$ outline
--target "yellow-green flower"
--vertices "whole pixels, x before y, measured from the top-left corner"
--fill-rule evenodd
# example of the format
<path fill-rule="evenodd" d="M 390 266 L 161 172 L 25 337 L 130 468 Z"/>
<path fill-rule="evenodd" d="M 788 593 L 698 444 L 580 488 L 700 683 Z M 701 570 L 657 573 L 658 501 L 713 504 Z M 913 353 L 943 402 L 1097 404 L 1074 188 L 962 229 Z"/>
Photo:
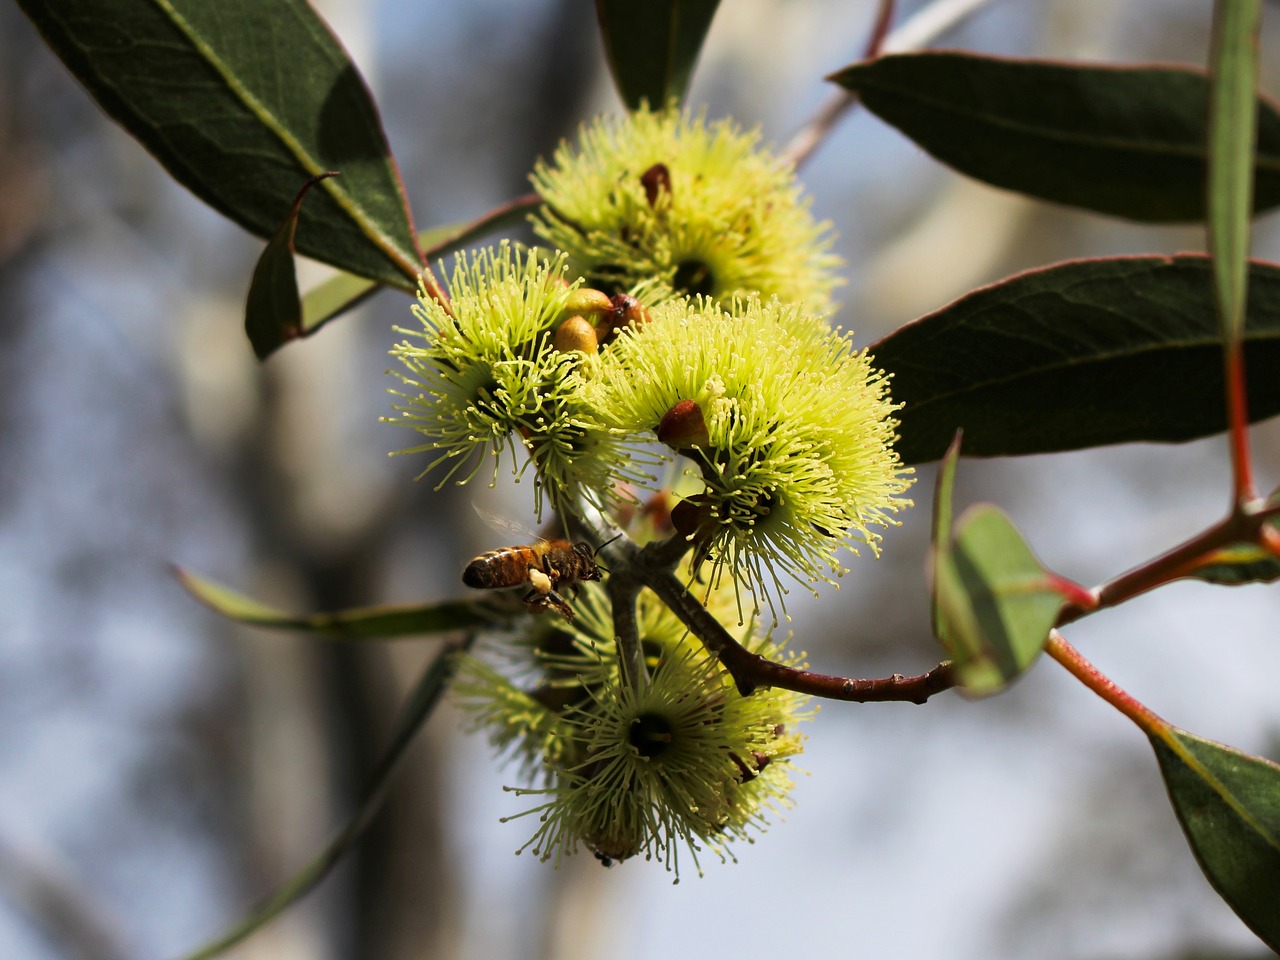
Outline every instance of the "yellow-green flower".
<path fill-rule="evenodd" d="M 704 115 L 642 109 L 625 116 L 601 119 L 581 130 L 576 146 L 561 144 L 550 164 L 538 163 L 531 179 L 547 206 L 533 220 L 535 231 L 550 244 L 569 253 L 572 270 L 583 275 L 590 286 L 628 293 L 640 283 L 656 280 L 678 294 L 702 294 L 718 300 L 751 294 L 802 302 L 821 314 L 831 312 L 837 260 L 832 254 L 829 226 L 814 220 L 792 170 L 760 146 L 758 132 L 744 132 L 727 120 L 708 124 Z"/>
<path fill-rule="evenodd" d="M 697 464 L 704 490 L 688 499 L 680 528 L 693 539 L 699 556 L 714 563 L 713 584 L 725 570 L 763 592 L 771 604 L 785 589 L 781 577 L 811 583 L 845 573 L 836 556 L 837 547 L 878 546 L 878 536 L 870 527 L 891 523 L 890 514 L 911 503 L 901 497 L 912 481 L 893 448 L 896 424 L 886 376 L 872 367 L 871 358 L 813 314 L 794 305 L 752 298 L 724 307 L 704 299 L 673 301 L 652 309 L 652 322 L 619 338 L 601 362 L 590 388 L 595 403 L 622 432 L 659 437 Z"/>
<path fill-rule="evenodd" d="M 422 324 L 421 330 L 398 330 L 410 337 L 391 350 L 409 371 L 396 373 L 409 390 L 396 391 L 398 423 L 417 429 L 427 441 L 402 452 L 436 452 L 423 474 L 443 465 L 448 468 L 440 485 L 456 476 L 461 484 L 473 478 L 489 456 L 496 476 L 503 450 L 511 450 L 517 476 L 533 461 L 539 511 L 544 487 L 555 501 L 578 492 L 608 494 L 612 471 L 627 469 L 617 441 L 583 397 L 580 369 L 595 358 L 577 351 L 563 352 L 555 348 L 555 331 L 568 317 L 566 309 L 578 284 L 567 282 L 563 255 L 548 262 L 515 250 L 506 242 L 468 257 L 460 254 L 450 277 L 451 300 L 448 309 L 422 291 L 413 311 Z"/>
<path fill-rule="evenodd" d="M 576 602 L 577 618 L 536 640 L 532 659 L 510 679 L 488 666 L 465 662 L 460 675 L 463 704 L 496 744 L 514 750 L 528 772 L 535 756 L 543 761 L 542 787 L 517 791 L 545 798 L 530 814 L 538 815 L 539 827 L 525 847 L 544 859 L 558 860 L 585 846 L 606 864 L 642 854 L 676 871 L 682 847 L 695 858 L 703 848 L 729 858 L 728 845 L 764 828 L 768 812 L 786 805 L 791 783 L 789 759 L 802 749 L 797 724 L 808 717 L 805 696 L 772 688 L 743 697 L 731 678 L 656 598 L 642 592 L 638 613 L 640 638 L 648 667 L 648 680 L 635 689 L 620 676 L 608 599 L 602 587 L 588 583 Z M 738 632 L 759 653 L 778 658 L 781 647 L 770 640 L 749 641 L 750 628 Z M 733 598 L 713 595 L 712 606 L 733 608 Z M 541 677 L 532 680 L 528 667 L 538 665 Z M 531 692 L 521 692 L 520 683 L 532 684 Z"/>

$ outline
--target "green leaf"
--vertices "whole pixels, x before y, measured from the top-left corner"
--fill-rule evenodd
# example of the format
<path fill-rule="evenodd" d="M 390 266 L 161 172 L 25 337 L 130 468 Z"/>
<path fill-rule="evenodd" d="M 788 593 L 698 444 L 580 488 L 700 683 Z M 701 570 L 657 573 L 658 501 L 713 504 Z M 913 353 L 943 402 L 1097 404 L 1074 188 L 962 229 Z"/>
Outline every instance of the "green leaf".
<path fill-rule="evenodd" d="M 1272 949 L 1280 952 L 1280 765 L 1171 727 L 1150 738 L 1175 811 L 1191 847 L 1208 880 L 1244 923 Z"/>
<path fill-rule="evenodd" d="M 421 605 L 377 606 L 298 616 L 282 612 L 185 569 L 176 567 L 174 571 L 179 580 L 196 599 L 224 617 L 242 623 L 274 629 L 308 632 L 345 640 L 384 638 L 433 634 L 462 629 L 476 629 L 501 625 L 509 621 L 519 607 L 501 602 L 502 598 L 434 603 Z"/>
<path fill-rule="evenodd" d="M 596 0 L 596 10 L 609 66 L 620 95 L 627 107 L 635 110 L 645 101 L 654 109 L 663 109 L 670 101 L 683 102 L 698 56 L 720 0 L 648 0 L 639 4 L 633 0 Z"/>
<path fill-rule="evenodd" d="M 1216 552 L 1205 564 L 1189 574 L 1190 577 L 1228 586 L 1255 583 L 1268 583 L 1280 579 L 1280 560 L 1258 546 L 1250 544 L 1239 544 Z"/>
<path fill-rule="evenodd" d="M 427 259 L 446 256 L 488 234 L 521 221 L 526 213 L 541 202 L 537 195 L 529 194 L 504 205 L 473 221 L 437 227 L 419 233 L 417 240 Z M 339 274 L 322 283 L 302 296 L 302 336 L 309 336 L 324 324 L 356 306 L 377 291 L 379 283 L 349 274 Z"/>
<path fill-rule="evenodd" d="M 1273 582 L 1280 578 L 1280 559 L 1262 548 L 1257 543 L 1245 542 L 1232 545 L 1217 551 L 1200 567 L 1188 574 L 1189 577 L 1229 586 Z M 1267 499 L 1266 504 L 1273 507 L 1280 504 L 1280 490 L 1276 490 Z M 1280 518 L 1273 518 L 1267 521 L 1272 527 L 1280 530 Z"/>
<path fill-rule="evenodd" d="M 1254 140 L 1257 134 L 1257 49 L 1260 14 L 1260 0 L 1220 0 L 1215 4 L 1214 33 L 1211 56 L 1212 91 L 1209 114 L 1209 248 L 1214 256 L 1214 268 L 1221 323 L 1228 343 L 1237 341 L 1245 316 Z"/>
<path fill-rule="evenodd" d="M 252 935 L 316 887 L 343 856 L 364 834 L 385 802 L 391 782 L 401 766 L 413 738 L 433 712 L 453 675 L 458 653 L 470 648 L 469 640 L 462 644 L 445 646 L 429 663 L 403 710 L 391 745 L 374 770 L 354 816 L 324 849 L 273 895 L 225 933 L 186 956 L 183 960 L 211 960 Z"/>
<path fill-rule="evenodd" d="M 305 0 L 256 0 L 252 4 L 200 0 L 18 0 L 50 46 L 107 113 L 142 143 L 176 179 L 209 205 L 258 236 L 271 238 L 302 183 L 327 170 L 341 171 L 342 177 L 325 181 L 310 200 L 297 237 L 298 252 L 354 273 L 411 290 L 420 265 L 403 189 L 368 88 L 337 39 Z"/>
<path fill-rule="evenodd" d="M 846 68 L 830 78 L 856 93 L 868 108 L 945 164 L 987 183 L 1042 199 L 1135 220 L 1160 222 L 1201 220 L 1205 217 L 1207 77 L 1194 68 L 1088 66 L 1044 61 L 1003 59 L 962 53 L 930 52 L 887 56 Z M 1280 205 L 1280 112 L 1265 102 L 1260 114 L 1256 211 Z"/>
<path fill-rule="evenodd" d="M 1046 643 L 1063 601 L 1054 577 L 1043 568 L 1011 521 L 991 504 L 978 504 L 966 510 L 959 520 L 950 549 L 936 555 L 934 586 L 939 640 L 953 660 L 958 685 L 968 694 L 982 696 L 1002 690 L 1034 662 Z"/>
<path fill-rule="evenodd" d="M 939 311 L 908 324 L 869 347 L 877 364 L 893 375 L 892 396 L 901 403 L 899 452 L 907 464 L 940 458 L 957 429 L 964 428 L 966 456 L 1026 455 L 1135 441 L 1178 442 L 1225 430 L 1222 348 L 1208 258 L 1193 255 L 1171 257 L 1150 256 L 1074 261 L 1029 271 L 972 292 Z M 1250 300 L 1245 332 L 1249 415 L 1254 422 L 1280 413 L 1280 287 L 1280 266 L 1253 262 L 1250 271 Z"/>

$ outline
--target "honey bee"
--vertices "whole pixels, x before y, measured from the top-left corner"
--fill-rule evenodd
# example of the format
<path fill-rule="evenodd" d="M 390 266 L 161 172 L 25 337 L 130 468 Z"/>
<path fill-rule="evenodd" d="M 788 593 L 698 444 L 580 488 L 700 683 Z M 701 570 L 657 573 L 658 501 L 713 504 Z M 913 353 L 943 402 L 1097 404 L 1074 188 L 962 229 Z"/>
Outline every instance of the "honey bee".
<path fill-rule="evenodd" d="M 596 562 L 594 549 L 586 541 L 572 542 L 566 539 L 542 540 L 535 544 L 505 547 L 486 552 L 472 560 L 462 572 L 463 584 L 476 589 L 499 589 L 529 585 L 531 589 L 521 598 L 532 613 L 539 613 L 550 607 L 571 621 L 574 616 L 573 609 L 560 591 L 575 587 L 579 581 L 600 581 L 602 571 Z"/>

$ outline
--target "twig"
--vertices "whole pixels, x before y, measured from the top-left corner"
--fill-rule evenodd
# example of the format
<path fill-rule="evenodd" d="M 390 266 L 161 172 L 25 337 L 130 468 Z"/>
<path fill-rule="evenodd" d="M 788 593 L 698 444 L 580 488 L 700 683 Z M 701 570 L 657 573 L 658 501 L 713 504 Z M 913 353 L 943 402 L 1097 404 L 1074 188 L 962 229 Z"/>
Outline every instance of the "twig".
<path fill-rule="evenodd" d="M 910 677 L 896 674 L 884 678 L 860 679 L 828 675 L 790 667 L 751 652 L 742 647 L 670 571 L 636 570 L 644 581 L 719 660 L 733 678 L 740 692 L 745 696 L 762 686 L 773 686 L 828 699 L 856 702 L 874 702 L 897 701 L 924 703 L 933 695 L 955 686 L 950 660 L 946 661 L 924 674 Z"/>

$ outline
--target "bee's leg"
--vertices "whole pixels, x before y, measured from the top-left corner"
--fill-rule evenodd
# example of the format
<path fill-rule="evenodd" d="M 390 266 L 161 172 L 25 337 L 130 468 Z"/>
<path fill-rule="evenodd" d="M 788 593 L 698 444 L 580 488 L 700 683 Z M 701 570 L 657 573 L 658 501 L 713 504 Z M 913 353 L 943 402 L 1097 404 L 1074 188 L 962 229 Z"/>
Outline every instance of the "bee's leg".
<path fill-rule="evenodd" d="M 522 598 L 527 607 L 529 612 L 533 614 L 539 614 L 545 611 L 549 605 L 548 594 L 541 593 L 536 587 L 527 592 Z"/>
<path fill-rule="evenodd" d="M 568 602 L 564 597 L 554 590 L 550 590 L 543 599 L 544 606 L 550 606 L 569 620 L 574 620 L 574 611 Z"/>

